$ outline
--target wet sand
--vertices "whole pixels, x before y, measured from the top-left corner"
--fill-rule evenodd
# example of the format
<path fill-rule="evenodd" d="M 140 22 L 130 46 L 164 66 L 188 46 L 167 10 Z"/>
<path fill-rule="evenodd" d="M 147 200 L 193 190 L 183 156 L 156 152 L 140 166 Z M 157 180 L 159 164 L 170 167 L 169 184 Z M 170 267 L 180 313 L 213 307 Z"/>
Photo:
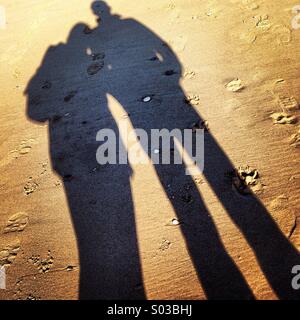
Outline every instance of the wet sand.
<path fill-rule="evenodd" d="M 0 266 L 5 265 L 7 277 L 7 290 L 0 290 L 0 299 L 123 299 L 298 299 L 300 294 L 291 288 L 292 266 L 299 263 L 300 233 L 299 101 L 300 31 L 292 28 L 294 1 L 231 0 L 227 2 L 183 0 L 149 2 L 144 0 L 127 2 L 116 0 L 109 1 L 111 12 L 98 23 L 88 1 L 73 0 L 71 4 L 60 1 L 3 1 L 7 22 L 6 29 L 0 29 L 0 130 Z M 205 168 L 203 174 L 192 177 L 183 174 L 183 169 L 149 165 L 101 166 L 95 164 L 97 130 L 106 127 L 116 130 L 118 119 L 126 119 L 130 128 L 189 128 L 204 122 L 208 129 L 205 136 Z M 141 102 L 141 98 L 149 95 L 155 97 L 148 103 Z M 244 180 L 251 185 L 250 192 L 244 192 Z M 152 60 L 156 52 L 161 52 L 163 59 Z M 179 223 L 171 224 L 176 217 Z"/>

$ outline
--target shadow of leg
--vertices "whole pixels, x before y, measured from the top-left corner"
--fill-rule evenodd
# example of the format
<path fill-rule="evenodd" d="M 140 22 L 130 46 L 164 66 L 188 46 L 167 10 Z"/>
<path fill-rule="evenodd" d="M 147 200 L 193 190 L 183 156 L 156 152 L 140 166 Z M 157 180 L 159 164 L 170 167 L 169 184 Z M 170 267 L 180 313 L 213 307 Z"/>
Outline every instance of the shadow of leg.
<path fill-rule="evenodd" d="M 156 165 L 157 173 L 161 183 L 168 194 L 168 185 L 172 186 L 172 191 L 179 195 L 183 192 L 177 188 L 185 185 L 188 189 L 188 199 L 186 194 L 184 202 L 180 196 L 172 197 L 169 192 L 168 196 L 180 222 L 182 220 L 181 229 L 186 241 L 187 247 L 202 286 L 208 299 L 253 299 L 254 297 L 247 283 L 235 263 L 228 254 L 223 245 L 213 221 L 207 209 L 204 204 L 191 176 L 185 176 L 185 165 Z M 187 198 L 191 203 L 185 203 Z"/>
<path fill-rule="evenodd" d="M 229 171 L 233 170 L 233 166 L 212 135 L 206 135 L 205 146 L 206 150 L 205 155 L 205 164 L 204 174 L 208 182 L 223 205 L 232 220 L 237 226 L 243 234 L 255 253 L 262 270 L 274 290 L 280 299 L 299 299 L 299 293 L 292 288 L 291 283 L 292 276 L 291 271 L 293 266 L 300 263 L 300 257 L 297 251 L 283 234 L 268 212 L 260 201 L 253 193 L 252 196 L 242 197 L 233 192 L 231 186 L 224 186 L 224 179 L 221 178 Z M 224 189 L 229 190 L 224 193 Z"/>

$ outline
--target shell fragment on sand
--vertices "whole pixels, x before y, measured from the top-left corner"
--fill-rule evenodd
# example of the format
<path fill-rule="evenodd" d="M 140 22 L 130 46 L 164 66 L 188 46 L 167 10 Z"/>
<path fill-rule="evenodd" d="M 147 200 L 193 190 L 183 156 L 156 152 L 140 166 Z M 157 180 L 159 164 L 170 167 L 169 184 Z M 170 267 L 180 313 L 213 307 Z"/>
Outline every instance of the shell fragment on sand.
<path fill-rule="evenodd" d="M 226 84 L 226 86 L 225 86 L 228 91 L 235 92 L 242 91 L 240 90 L 244 89 L 244 85 L 243 85 L 241 80 L 237 78 L 238 79 L 235 79 Z"/>

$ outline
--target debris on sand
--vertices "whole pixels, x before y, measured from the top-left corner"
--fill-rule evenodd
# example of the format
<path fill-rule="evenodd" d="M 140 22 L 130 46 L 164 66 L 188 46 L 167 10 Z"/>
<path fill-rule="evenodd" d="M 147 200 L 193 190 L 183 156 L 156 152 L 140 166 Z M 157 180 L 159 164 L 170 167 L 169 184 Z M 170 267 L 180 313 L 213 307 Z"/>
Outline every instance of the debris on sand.
<path fill-rule="evenodd" d="M 264 31 L 269 30 L 271 26 L 271 24 L 269 20 L 269 16 L 267 15 L 263 15 L 265 16 L 255 16 L 254 18 L 256 22 L 255 24 L 257 28 L 258 28 Z"/>
<path fill-rule="evenodd" d="M 11 216 L 8 221 L 4 230 L 4 233 L 15 232 L 20 232 L 24 230 L 28 223 L 29 219 L 27 214 L 23 212 L 19 212 Z"/>
<path fill-rule="evenodd" d="M 100 61 L 90 64 L 89 67 L 88 66 L 87 71 L 88 75 L 94 75 L 98 73 L 104 66 L 104 61 L 102 60 L 98 60 Z"/>
<path fill-rule="evenodd" d="M 276 112 L 271 115 L 272 120 L 273 118 L 273 123 L 276 124 L 293 124 L 297 122 L 297 118 L 295 116 L 287 114 L 288 113 L 282 112 Z"/>
<path fill-rule="evenodd" d="M 196 75 L 197 74 L 193 71 L 188 70 L 184 72 L 184 76 L 183 77 L 187 79 L 191 79 L 195 77 Z"/>
<path fill-rule="evenodd" d="M 197 105 L 200 103 L 200 97 L 197 95 L 191 94 L 193 95 L 190 95 L 186 96 L 184 100 L 186 104 Z"/>
<path fill-rule="evenodd" d="M 69 272 L 72 271 L 77 270 L 77 266 L 72 265 L 68 265 L 68 266 L 63 269 L 67 271 Z"/>
<path fill-rule="evenodd" d="M 199 177 L 194 177 L 193 179 L 195 183 L 195 184 L 200 185 L 201 185 L 205 183 L 203 178 Z"/>
<path fill-rule="evenodd" d="M 248 166 L 244 167 L 240 167 L 228 173 L 228 175 L 231 179 L 232 184 L 238 192 L 244 195 L 250 194 L 252 188 L 252 191 L 258 191 L 262 186 L 259 181 L 259 174 L 257 170 L 253 169 Z"/>
<path fill-rule="evenodd" d="M 164 74 L 166 76 L 171 76 L 177 74 L 177 72 L 172 69 L 165 71 Z"/>
<path fill-rule="evenodd" d="M 41 298 L 39 297 L 34 296 L 33 294 L 29 294 L 26 298 L 26 300 L 30 300 L 33 301 L 37 300 L 41 300 Z"/>
<path fill-rule="evenodd" d="M 207 131 L 209 130 L 209 126 L 208 121 L 204 120 L 200 120 L 192 124 L 191 128 L 194 133 L 197 131 L 195 130 L 202 130 L 200 129 Z"/>
<path fill-rule="evenodd" d="M 298 132 L 294 134 L 290 137 L 290 145 L 294 147 L 299 148 L 300 146 L 300 129 L 298 129 Z"/>
<path fill-rule="evenodd" d="M 281 79 L 277 79 L 275 82 L 275 84 L 285 83 L 284 82 L 286 81 L 284 79 L 280 78 Z"/>
<path fill-rule="evenodd" d="M 64 101 L 67 102 L 69 102 L 77 93 L 77 91 L 76 90 L 72 90 L 74 91 L 70 91 L 64 98 Z"/>
<path fill-rule="evenodd" d="M 241 80 L 237 78 L 233 80 L 226 84 L 225 86 L 228 91 L 235 92 L 242 91 L 240 90 L 244 89 L 244 85 L 243 85 Z"/>

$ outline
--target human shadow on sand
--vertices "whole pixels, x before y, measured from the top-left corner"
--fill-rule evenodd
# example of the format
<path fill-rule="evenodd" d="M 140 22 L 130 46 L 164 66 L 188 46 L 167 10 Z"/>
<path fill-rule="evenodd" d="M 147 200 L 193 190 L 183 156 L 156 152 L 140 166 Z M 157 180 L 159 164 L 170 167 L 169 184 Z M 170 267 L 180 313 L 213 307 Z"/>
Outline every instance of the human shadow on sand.
<path fill-rule="evenodd" d="M 92 5 L 93 12 L 98 18 L 98 27 L 91 29 L 80 23 L 73 28 L 66 43 L 52 46 L 48 49 L 40 66 L 26 88 L 28 119 L 37 122 L 48 122 L 49 132 L 49 146 L 53 170 L 60 175 L 63 182 L 77 238 L 80 261 L 80 299 L 146 299 L 145 295 L 130 182 L 132 171 L 130 165 L 98 165 L 95 156 L 99 143 L 95 139 L 98 131 L 103 128 L 111 129 L 119 136 L 118 126 L 107 105 L 107 94 L 113 96 L 130 116 L 130 120 L 134 128 L 141 128 L 150 133 L 151 129 L 185 129 L 202 120 L 192 106 L 187 106 L 184 93 L 179 82 L 182 72 L 181 64 L 172 50 L 162 39 L 142 24 L 133 19 L 124 19 L 117 15 L 112 15 L 107 4 L 102 1 L 95 1 Z M 180 227 L 187 244 L 187 248 L 203 288 L 208 299 L 254 299 L 253 294 L 239 269 L 226 251 L 213 221 L 191 176 L 185 175 L 185 165 L 160 165 L 154 165 L 159 179 L 179 220 L 183 222 Z M 283 299 L 296 298 L 296 292 L 291 287 L 291 268 L 300 262 L 298 253 L 284 236 L 262 204 L 254 195 L 248 196 L 246 201 L 237 195 L 223 178 L 225 173 L 233 170 L 233 165 L 212 135 L 205 132 L 205 161 L 204 176 L 231 219 L 239 229 L 255 253 L 260 266 L 270 284 L 278 296 Z M 186 201 L 170 194 L 169 185 L 173 186 L 172 194 L 176 194 L 183 186 L 188 186 Z M 145 105 L 141 100 L 142 96 L 151 95 L 152 100 Z M 152 150 L 145 150 L 150 156 Z"/>

